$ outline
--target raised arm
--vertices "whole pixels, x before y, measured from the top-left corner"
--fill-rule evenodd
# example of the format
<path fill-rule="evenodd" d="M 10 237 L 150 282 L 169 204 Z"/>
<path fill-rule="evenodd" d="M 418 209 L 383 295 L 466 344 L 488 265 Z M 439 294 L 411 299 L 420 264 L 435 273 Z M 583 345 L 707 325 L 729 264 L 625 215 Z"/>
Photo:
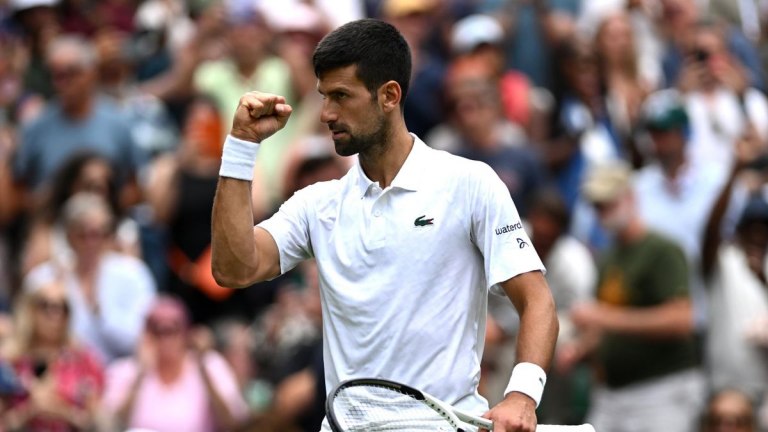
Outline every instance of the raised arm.
<path fill-rule="evenodd" d="M 254 227 L 251 197 L 251 187 L 252 171 L 258 144 L 285 126 L 292 110 L 281 96 L 250 91 L 242 97 L 234 117 L 232 129 L 225 145 L 219 181 L 213 207 L 212 234 L 212 271 L 217 283 L 223 286 L 235 288 L 248 286 L 255 282 L 269 279 L 280 274 L 279 250 L 272 236 L 263 229 Z"/>
<path fill-rule="evenodd" d="M 713 274 L 718 251 L 721 241 L 722 225 L 730 203 L 736 181 L 740 174 L 758 157 L 762 155 L 764 146 L 754 128 L 750 124 L 745 135 L 735 143 L 734 160 L 725 183 L 711 211 L 705 229 L 702 247 L 701 271 L 704 278 L 708 278 Z"/>

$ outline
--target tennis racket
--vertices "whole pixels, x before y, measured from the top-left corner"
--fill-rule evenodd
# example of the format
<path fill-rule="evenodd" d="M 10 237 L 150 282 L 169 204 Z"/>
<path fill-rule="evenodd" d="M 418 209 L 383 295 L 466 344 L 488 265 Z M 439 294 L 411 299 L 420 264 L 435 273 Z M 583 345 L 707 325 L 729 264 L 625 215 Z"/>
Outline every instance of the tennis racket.
<path fill-rule="evenodd" d="M 490 420 L 463 412 L 440 400 L 422 391 L 400 383 L 381 379 L 363 378 L 344 381 L 331 391 L 326 401 L 327 418 L 333 432 L 425 431 L 436 432 L 467 432 L 466 425 L 493 430 L 493 425 Z M 541 425 L 537 426 L 537 432 L 595 432 L 593 426 L 585 424 L 578 426 Z"/>

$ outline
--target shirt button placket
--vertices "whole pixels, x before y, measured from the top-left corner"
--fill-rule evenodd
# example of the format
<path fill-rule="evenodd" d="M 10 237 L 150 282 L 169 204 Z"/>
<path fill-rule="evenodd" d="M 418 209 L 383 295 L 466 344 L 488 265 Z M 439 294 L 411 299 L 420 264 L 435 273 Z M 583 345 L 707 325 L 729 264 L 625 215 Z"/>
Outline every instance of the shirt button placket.
<path fill-rule="evenodd" d="M 373 245 L 380 245 L 384 242 L 386 234 L 386 218 L 383 217 L 383 206 L 386 205 L 386 196 L 380 194 L 376 199 L 372 207 L 372 235 Z"/>

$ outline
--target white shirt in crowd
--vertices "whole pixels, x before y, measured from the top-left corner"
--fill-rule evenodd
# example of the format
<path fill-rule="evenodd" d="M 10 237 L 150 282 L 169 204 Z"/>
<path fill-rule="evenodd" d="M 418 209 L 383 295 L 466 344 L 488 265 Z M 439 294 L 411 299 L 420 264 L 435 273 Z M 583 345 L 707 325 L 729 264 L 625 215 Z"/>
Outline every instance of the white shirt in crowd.
<path fill-rule="evenodd" d="M 123 254 L 108 252 L 102 257 L 95 282 L 97 293 L 98 310 L 94 310 L 88 305 L 76 276 L 50 260 L 32 269 L 25 280 L 25 285 L 36 286 L 58 280 L 63 281 L 67 292 L 70 305 L 70 324 L 77 339 L 95 351 L 106 364 L 117 358 L 132 354 L 144 327 L 145 317 L 156 295 L 156 285 L 146 264 L 137 258 Z"/>
<path fill-rule="evenodd" d="M 742 103 L 732 91 L 721 88 L 708 95 L 698 92 L 692 92 L 686 95 L 686 108 L 690 121 L 691 134 L 690 145 L 687 150 L 691 161 L 695 163 L 729 166 L 733 159 L 735 142 L 743 136 L 747 129 L 747 119 L 753 125 L 763 142 L 768 141 L 768 99 L 758 90 L 751 88 L 746 90 Z"/>
<path fill-rule="evenodd" d="M 710 326 L 707 344 L 707 362 L 714 388 L 734 387 L 746 392 L 753 397 L 765 397 L 765 385 L 768 380 L 768 351 L 750 338 L 750 334 L 758 330 L 755 326 L 764 325 L 768 315 L 768 289 L 749 269 L 746 257 L 743 252 L 733 244 L 726 244 L 720 247 L 715 276 L 710 286 L 711 296 Z"/>

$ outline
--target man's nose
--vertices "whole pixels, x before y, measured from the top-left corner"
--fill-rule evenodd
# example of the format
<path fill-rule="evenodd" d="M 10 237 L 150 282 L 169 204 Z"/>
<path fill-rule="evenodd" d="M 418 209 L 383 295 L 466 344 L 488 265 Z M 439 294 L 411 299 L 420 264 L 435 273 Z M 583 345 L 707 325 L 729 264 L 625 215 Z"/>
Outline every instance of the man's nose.
<path fill-rule="evenodd" d="M 327 124 L 334 122 L 338 120 L 338 115 L 336 111 L 332 107 L 328 100 L 324 100 L 320 115 L 320 121 Z"/>

